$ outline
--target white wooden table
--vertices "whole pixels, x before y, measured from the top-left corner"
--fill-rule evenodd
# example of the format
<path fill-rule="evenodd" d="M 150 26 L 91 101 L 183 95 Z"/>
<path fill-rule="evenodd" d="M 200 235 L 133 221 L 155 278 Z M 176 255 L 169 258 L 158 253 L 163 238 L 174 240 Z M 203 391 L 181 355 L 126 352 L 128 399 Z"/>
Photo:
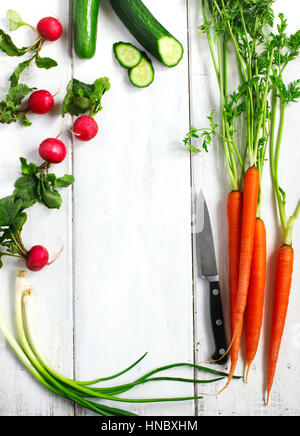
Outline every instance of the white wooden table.
<path fill-rule="evenodd" d="M 56 136 L 61 128 L 60 106 L 68 81 L 73 77 L 92 83 L 99 76 L 109 76 L 112 88 L 103 99 L 104 111 L 99 115 L 100 133 L 90 144 L 79 143 L 64 132 L 63 138 L 68 145 L 68 160 L 58 168 L 57 173 L 73 172 L 76 178 L 74 189 L 65 191 L 63 210 L 51 212 L 40 206 L 33 207 L 24 231 L 26 246 L 43 243 L 53 255 L 64 245 L 63 255 L 54 265 L 37 274 L 29 274 L 28 279 L 35 287 L 35 314 L 39 344 L 54 366 L 68 376 L 85 379 L 108 375 L 126 367 L 148 350 L 150 356 L 131 373 L 122 378 L 127 381 L 157 366 L 177 362 L 201 362 L 210 357 L 213 347 L 209 317 L 207 285 L 198 276 L 191 227 L 194 195 L 201 186 L 207 198 L 214 228 L 228 334 L 229 330 L 226 210 L 226 195 L 229 189 L 220 146 L 216 141 L 208 154 L 190 156 L 181 142 L 190 125 L 207 126 L 206 116 L 219 105 L 214 75 L 205 38 L 198 35 L 197 27 L 201 19 L 199 0 L 144 0 L 152 11 L 185 45 L 185 57 L 178 67 L 170 70 L 154 62 L 156 77 L 154 84 L 145 90 L 136 89 L 129 84 L 125 71 L 120 68 L 112 55 L 112 44 L 120 40 L 136 42 L 113 13 L 108 0 L 103 0 L 100 15 L 98 49 L 94 60 L 82 61 L 73 56 L 70 46 L 70 1 L 50 0 L 44 10 L 38 0 L 27 0 L 26 5 L 17 0 L 10 0 L 9 7 L 21 13 L 24 19 L 34 24 L 42 17 L 51 13 L 60 17 L 65 30 L 63 38 L 56 44 L 46 44 L 43 53 L 58 60 L 59 68 L 46 72 L 32 69 L 24 80 L 55 93 L 62 84 L 62 91 L 56 99 L 57 106 L 51 116 L 31 116 L 34 127 L 1 126 L 1 151 L 0 196 L 8 195 L 18 174 L 19 156 L 38 162 L 37 147 L 45 137 Z M 294 236 L 296 254 L 294 282 L 286 329 L 271 403 L 267 409 L 264 405 L 265 361 L 272 295 L 272 278 L 268 281 L 264 331 L 249 383 L 235 382 L 222 396 L 208 396 L 199 402 L 129 406 L 124 407 L 142 415 L 300 415 L 300 323 L 299 318 L 300 296 L 298 289 L 300 282 L 300 222 Z M 0 415 L 82 415 L 87 413 L 42 389 L 19 362 L 1 337 L 0 342 Z M 288 163 L 287 152 L 282 159 L 282 181 L 289 194 L 289 204 L 293 208 L 299 196 L 299 143 L 300 108 L 295 104 L 289 108 L 284 143 L 295 158 Z M 158 383 L 134 389 L 129 397 L 193 395 L 198 392 L 216 393 L 222 385 L 200 386 Z M 274 276 L 274 257 L 279 241 L 276 235 L 278 224 L 274 214 L 269 173 L 266 169 L 263 213 L 268 229 L 269 277 Z M 8 262 L 1 273 L 0 307 L 13 329 L 13 291 L 16 263 Z M 275 10 L 286 12 L 293 32 L 297 27 L 300 7 L 292 0 L 277 0 Z M 0 94 L 5 95 L 9 75 L 17 61 L 0 55 Z M 31 33 L 21 28 L 13 37 L 20 45 Z M 0 4 L 0 27 L 8 29 L 5 17 L 7 4 Z M 290 78 L 299 78 L 299 59 L 288 72 Z M 172 372 L 190 378 L 196 375 L 190 368 Z M 237 372 L 243 374 L 244 366 L 242 357 Z M 71 125 L 71 119 L 67 119 L 66 126 Z"/>

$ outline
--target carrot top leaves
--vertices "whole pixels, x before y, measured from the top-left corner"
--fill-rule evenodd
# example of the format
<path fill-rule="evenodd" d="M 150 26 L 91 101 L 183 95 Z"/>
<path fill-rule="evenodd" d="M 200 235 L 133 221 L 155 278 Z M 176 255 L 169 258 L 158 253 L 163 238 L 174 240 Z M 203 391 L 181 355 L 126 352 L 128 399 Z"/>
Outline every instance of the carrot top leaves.
<path fill-rule="evenodd" d="M 288 64 L 299 56 L 300 46 L 300 29 L 292 35 L 288 34 L 288 21 L 282 13 L 278 15 L 278 25 L 274 26 L 275 17 L 272 7 L 274 0 L 202 0 L 202 23 L 199 28 L 200 34 L 206 36 L 220 92 L 220 128 L 216 123 L 205 130 L 192 127 L 184 142 L 192 152 L 200 152 L 193 142 L 202 139 L 202 146 L 206 151 L 214 136 L 218 135 L 221 140 L 232 190 L 240 190 L 246 168 L 257 167 L 261 178 L 266 157 L 267 147 L 270 141 L 271 166 L 283 232 L 289 233 L 294 220 L 289 224 L 285 211 L 286 195 L 280 186 L 278 180 L 278 168 L 280 148 L 282 140 L 286 106 L 300 98 L 300 80 L 296 80 L 289 84 L 284 83 L 283 74 Z M 239 79 L 234 92 L 229 92 L 228 52 L 229 47 L 233 47 L 239 75 Z M 281 115 L 279 125 L 279 131 L 276 138 L 276 119 L 278 104 L 280 104 Z M 261 200 L 261 190 L 260 190 L 258 206 L 258 217 L 260 216 Z M 285 240 L 290 241 L 288 236 Z"/>
<path fill-rule="evenodd" d="M 208 152 L 208 147 L 211 143 L 214 135 L 219 135 L 219 132 L 217 130 L 218 125 L 214 121 L 214 111 L 207 117 L 210 123 L 210 127 L 205 129 L 198 129 L 195 127 L 191 126 L 189 131 L 183 141 L 184 145 L 188 147 L 191 152 L 198 153 L 202 150 L 196 147 L 192 143 L 192 139 L 202 139 L 202 147 L 204 151 Z"/>
<path fill-rule="evenodd" d="M 300 52 L 300 30 L 293 34 L 288 35 L 287 30 L 287 21 L 283 14 L 279 14 L 278 34 L 271 33 L 271 37 L 268 46 L 272 46 L 274 51 L 271 80 L 272 84 L 272 102 L 270 126 L 270 162 L 273 181 L 283 235 L 283 242 L 287 245 L 292 245 L 292 234 L 295 222 L 300 212 L 300 206 L 298 206 L 294 214 L 289 218 L 287 218 L 286 209 L 286 205 L 287 197 L 279 182 L 279 165 L 281 148 L 282 144 L 286 114 L 286 110 L 289 104 L 297 102 L 300 97 L 300 80 L 298 79 L 288 84 L 284 82 L 284 72 L 288 64 L 297 58 Z M 277 119 L 278 107 L 280 112 L 279 123 L 277 123 Z M 277 124 L 279 124 L 277 134 L 276 131 Z"/>

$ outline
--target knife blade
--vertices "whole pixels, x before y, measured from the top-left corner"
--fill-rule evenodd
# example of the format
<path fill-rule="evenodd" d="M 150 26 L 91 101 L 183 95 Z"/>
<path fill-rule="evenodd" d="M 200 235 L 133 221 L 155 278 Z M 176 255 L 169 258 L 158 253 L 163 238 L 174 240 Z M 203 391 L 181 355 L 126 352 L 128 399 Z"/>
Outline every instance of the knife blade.
<path fill-rule="evenodd" d="M 227 354 L 222 358 L 227 349 L 227 344 L 223 312 L 219 279 L 215 251 L 213 235 L 209 213 L 203 192 L 201 190 L 196 205 L 197 221 L 198 223 L 196 227 L 196 247 L 199 270 L 202 278 L 208 281 L 210 292 L 210 312 L 212 329 L 215 345 L 215 351 L 212 357 L 213 360 L 218 361 L 219 364 L 225 364 L 229 358 Z"/>

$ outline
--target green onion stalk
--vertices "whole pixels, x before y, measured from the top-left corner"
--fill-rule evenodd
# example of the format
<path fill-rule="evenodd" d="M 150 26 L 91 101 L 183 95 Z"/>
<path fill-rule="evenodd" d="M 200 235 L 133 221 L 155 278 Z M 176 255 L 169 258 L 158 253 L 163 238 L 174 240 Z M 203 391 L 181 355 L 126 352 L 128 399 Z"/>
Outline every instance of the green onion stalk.
<path fill-rule="evenodd" d="M 138 386 L 157 381 L 163 381 L 199 384 L 208 384 L 218 382 L 229 375 L 224 372 L 218 371 L 205 367 L 188 363 L 176 363 L 157 368 L 140 377 L 132 382 L 111 387 L 94 387 L 102 382 L 118 378 L 131 370 L 146 357 L 147 353 L 127 368 L 111 376 L 99 378 L 91 381 L 78 381 L 65 377 L 52 367 L 39 350 L 34 340 L 30 325 L 30 303 L 32 299 L 32 293 L 26 282 L 26 275 L 25 271 L 18 271 L 16 280 L 15 301 L 15 318 L 17 330 L 18 340 L 14 337 L 0 312 L 0 330 L 11 348 L 22 363 L 41 385 L 52 393 L 103 416 L 135 416 L 135 414 L 125 410 L 105 405 L 101 402 L 108 400 L 119 403 L 141 403 L 174 402 L 202 399 L 204 396 L 197 396 L 158 398 L 136 399 L 119 397 L 119 395 L 129 391 Z M 200 372 L 212 374 L 214 378 L 199 380 L 177 377 L 160 376 L 161 372 L 178 367 L 187 367 L 196 369 Z"/>

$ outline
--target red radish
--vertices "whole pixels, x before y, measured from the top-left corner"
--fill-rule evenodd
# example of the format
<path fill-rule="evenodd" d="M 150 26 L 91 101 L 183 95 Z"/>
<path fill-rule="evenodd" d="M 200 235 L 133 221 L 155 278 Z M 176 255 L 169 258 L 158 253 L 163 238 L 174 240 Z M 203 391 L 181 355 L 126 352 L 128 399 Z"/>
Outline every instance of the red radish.
<path fill-rule="evenodd" d="M 38 24 L 37 27 L 38 32 L 44 40 L 53 41 L 55 41 L 59 39 L 62 34 L 63 30 L 62 26 L 59 20 L 53 17 L 48 17 L 41 19 Z"/>
<path fill-rule="evenodd" d="M 47 113 L 53 108 L 54 104 L 54 99 L 51 93 L 45 90 L 39 90 L 32 93 L 29 99 L 28 106 L 30 110 L 34 113 L 39 114 L 45 114 Z"/>
<path fill-rule="evenodd" d="M 49 259 L 49 254 L 46 248 L 42 246 L 38 245 L 33 247 L 32 247 L 28 253 L 26 259 L 26 265 L 29 270 L 36 272 L 41 270 L 46 266 L 48 265 Z"/>
<path fill-rule="evenodd" d="M 48 138 L 41 143 L 39 149 L 39 153 L 42 158 L 43 159 L 47 162 L 55 164 L 61 163 L 65 158 L 67 153 L 66 147 L 64 143 L 58 139 L 56 138 Z"/>
<path fill-rule="evenodd" d="M 98 131 L 98 126 L 96 121 L 90 116 L 82 116 L 78 118 L 77 119 L 73 126 L 73 132 L 79 140 L 84 141 L 88 141 L 92 139 L 97 135 Z"/>

